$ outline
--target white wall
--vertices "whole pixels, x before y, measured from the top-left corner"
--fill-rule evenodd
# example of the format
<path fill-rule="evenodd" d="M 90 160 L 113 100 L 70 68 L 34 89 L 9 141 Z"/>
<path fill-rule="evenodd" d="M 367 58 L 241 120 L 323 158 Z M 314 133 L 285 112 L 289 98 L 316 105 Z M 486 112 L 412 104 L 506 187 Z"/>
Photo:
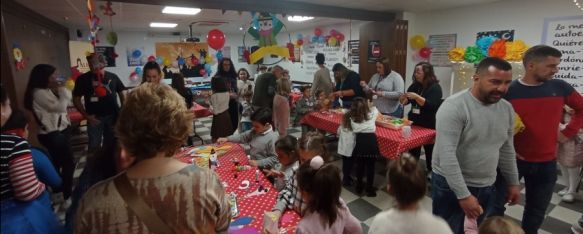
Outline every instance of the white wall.
<path fill-rule="evenodd" d="M 126 86 L 134 86 L 138 82 L 131 82 L 128 77 L 135 69 L 135 67 L 127 67 L 127 57 L 126 52 L 127 48 L 144 47 L 145 56 L 155 55 L 155 43 L 162 42 L 180 42 L 184 37 L 170 35 L 166 33 L 130 32 L 117 32 L 118 36 L 118 42 L 115 47 L 115 51 L 118 55 L 116 62 L 116 67 L 109 67 L 105 69 L 116 74 L 117 74 Z M 239 34 L 234 34 L 226 35 L 227 38 L 225 46 L 231 46 L 231 54 L 230 56 L 234 63 L 236 69 L 247 68 L 252 75 L 256 73 L 257 65 L 251 65 L 238 62 L 238 46 L 243 46 L 243 31 Z M 313 77 L 306 76 L 302 67 L 310 63 L 315 63 L 315 61 L 301 61 L 305 64 L 284 61 L 278 64 L 290 71 L 291 80 L 311 82 Z M 345 35 L 345 43 L 351 38 L 358 41 L 359 33 L 359 26 L 362 22 L 358 22 L 352 24 L 352 35 L 350 35 L 350 24 L 341 24 L 325 26 L 321 26 L 323 34 L 327 34 L 331 29 L 335 29 Z M 289 32 L 292 43 L 296 41 L 296 36 L 298 32 L 304 35 L 313 35 L 313 29 L 291 32 Z M 278 35 L 278 41 L 279 45 L 284 45 L 290 41 L 288 34 L 283 31 Z M 103 31 L 99 35 L 100 42 L 97 46 L 112 46 L 107 43 L 105 37 L 108 31 Z M 245 41 L 247 46 L 252 46 L 258 44 L 248 35 Z M 70 38 L 76 38 L 76 30 L 70 30 Z M 195 35 L 203 41 L 206 41 L 205 35 Z M 209 53 L 213 55 L 217 53 L 214 49 L 209 48 Z M 351 69 L 358 71 L 358 65 L 353 65 Z M 216 72 L 216 62 L 213 66 L 213 73 Z M 82 35 L 88 35 L 88 31 L 84 31 Z M 331 70 L 333 64 L 327 64 Z M 224 57 L 229 57 L 225 53 Z M 266 62 L 270 59 L 266 57 Z"/>
<path fill-rule="evenodd" d="M 583 14 L 583 12 L 574 5 L 572 0 L 505 0 L 499 2 L 439 11 L 434 11 L 423 13 L 405 13 L 405 19 L 409 20 L 409 38 L 413 35 L 420 34 L 426 38 L 430 35 L 439 34 L 457 34 L 457 47 L 465 47 L 475 44 L 476 32 L 502 30 L 515 30 L 515 39 L 523 40 L 529 46 L 541 44 L 543 25 L 544 19 L 548 17 L 574 16 Z M 451 69 L 443 67 L 436 67 L 436 74 L 444 91 L 444 95 L 449 96 Z M 411 82 L 411 76 L 416 62 L 411 59 L 411 55 L 413 51 L 409 48 L 406 78 L 407 76 L 407 87 Z"/>

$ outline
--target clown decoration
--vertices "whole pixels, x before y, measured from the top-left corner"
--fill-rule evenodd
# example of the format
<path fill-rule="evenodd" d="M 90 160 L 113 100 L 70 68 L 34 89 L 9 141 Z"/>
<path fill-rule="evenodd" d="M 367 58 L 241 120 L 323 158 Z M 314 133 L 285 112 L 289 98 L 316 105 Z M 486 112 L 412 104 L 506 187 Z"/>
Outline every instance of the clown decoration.
<path fill-rule="evenodd" d="M 259 41 L 259 47 L 273 46 L 277 46 L 276 35 L 281 31 L 284 25 L 277 17 L 271 14 L 267 13 L 262 13 L 258 14 L 253 14 L 253 20 L 252 27 L 248 28 L 248 33 L 252 36 Z"/>

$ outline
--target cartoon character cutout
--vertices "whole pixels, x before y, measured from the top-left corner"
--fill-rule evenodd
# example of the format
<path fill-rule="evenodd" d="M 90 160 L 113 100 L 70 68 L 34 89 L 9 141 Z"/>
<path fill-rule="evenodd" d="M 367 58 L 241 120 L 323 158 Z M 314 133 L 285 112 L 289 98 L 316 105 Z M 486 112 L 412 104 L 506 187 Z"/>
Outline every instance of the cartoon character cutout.
<path fill-rule="evenodd" d="M 284 25 L 278 20 L 276 16 L 268 13 L 261 13 L 258 15 L 254 14 L 253 19 L 253 26 L 248 29 L 248 33 L 252 36 L 259 41 L 259 47 L 273 46 L 277 45 L 276 35 L 280 32 Z"/>

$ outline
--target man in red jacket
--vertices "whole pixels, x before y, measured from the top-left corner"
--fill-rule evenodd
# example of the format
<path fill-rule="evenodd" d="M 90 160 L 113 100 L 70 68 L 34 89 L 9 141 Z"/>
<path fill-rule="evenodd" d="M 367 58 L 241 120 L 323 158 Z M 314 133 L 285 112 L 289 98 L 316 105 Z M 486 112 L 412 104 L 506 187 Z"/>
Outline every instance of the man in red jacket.
<path fill-rule="evenodd" d="M 558 142 L 564 142 L 573 137 L 583 126 L 583 97 L 573 87 L 563 80 L 553 78 L 558 71 L 558 66 L 561 61 L 562 52 L 552 47 L 544 45 L 537 45 L 526 51 L 523 60 L 525 71 L 525 77 L 512 82 L 505 97 L 511 104 L 526 126 L 525 131 L 515 134 L 514 143 L 517 156 L 517 164 L 520 178 L 524 178 L 526 190 L 526 199 L 522 222 L 522 227 L 527 234 L 537 232 L 544 220 L 545 212 L 551 199 L 557 177 L 556 152 Z M 559 127 L 564 105 L 571 107 L 575 113 L 565 129 L 559 132 Z M 504 215 L 504 186 L 498 186 L 504 181 L 497 181 L 497 188 L 503 190 L 497 193 L 501 195 L 497 200 L 495 215 Z"/>

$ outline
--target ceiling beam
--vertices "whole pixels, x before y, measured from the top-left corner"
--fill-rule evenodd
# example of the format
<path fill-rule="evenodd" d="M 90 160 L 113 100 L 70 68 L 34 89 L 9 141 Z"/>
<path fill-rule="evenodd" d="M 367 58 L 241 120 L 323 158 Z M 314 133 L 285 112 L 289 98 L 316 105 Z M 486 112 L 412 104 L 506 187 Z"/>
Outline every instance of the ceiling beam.
<path fill-rule="evenodd" d="M 112 2 L 131 3 L 151 5 L 173 6 L 186 7 L 194 7 L 204 9 L 217 9 L 239 11 L 267 12 L 277 14 L 298 15 L 318 17 L 340 18 L 347 19 L 369 21 L 392 21 L 401 17 L 402 12 L 392 11 L 385 11 L 387 12 L 354 9 L 342 7 L 330 6 L 316 4 L 303 2 L 295 2 L 283 0 L 112 0 Z"/>

